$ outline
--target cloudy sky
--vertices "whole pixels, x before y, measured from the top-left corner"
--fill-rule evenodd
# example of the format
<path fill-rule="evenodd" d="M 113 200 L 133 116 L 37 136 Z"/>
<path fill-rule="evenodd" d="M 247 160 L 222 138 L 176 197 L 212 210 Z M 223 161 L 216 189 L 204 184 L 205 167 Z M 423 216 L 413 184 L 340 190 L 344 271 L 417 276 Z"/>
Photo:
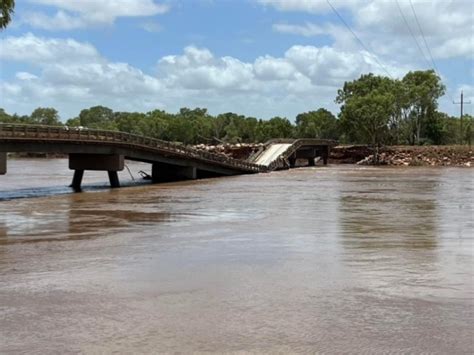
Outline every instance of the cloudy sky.
<path fill-rule="evenodd" d="M 467 0 L 343 0 L 278 0 L 18 0 L 14 20 L 8 28 L 0 33 L 0 107 L 11 113 L 28 114 L 37 106 L 57 108 L 63 120 L 77 115 L 81 109 L 100 104 L 117 110 L 145 112 L 156 108 L 174 112 L 181 107 L 207 107 L 212 114 L 231 111 L 262 118 L 285 116 L 292 120 L 298 113 L 323 107 L 337 113 L 338 107 L 334 102 L 337 90 L 347 81 L 369 72 L 401 78 L 407 71 L 436 67 L 447 88 L 447 93 L 440 101 L 440 110 L 457 115 L 460 107 L 451 103 L 453 99 L 459 100 L 460 91 L 464 90 L 466 100 L 472 99 L 473 104 L 466 106 L 466 113 L 473 113 L 474 99 L 474 2 Z M 347 29 L 345 22 L 361 42 Z"/>

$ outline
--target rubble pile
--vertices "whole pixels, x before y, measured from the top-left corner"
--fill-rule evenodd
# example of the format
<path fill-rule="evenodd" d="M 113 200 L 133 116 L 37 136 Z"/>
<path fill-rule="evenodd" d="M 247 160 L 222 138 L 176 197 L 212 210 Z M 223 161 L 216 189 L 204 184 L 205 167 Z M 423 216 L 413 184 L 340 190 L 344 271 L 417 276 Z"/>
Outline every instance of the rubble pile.
<path fill-rule="evenodd" d="M 471 167 L 474 159 L 473 151 L 469 147 L 459 146 L 421 146 L 419 147 L 388 147 L 379 153 L 378 165 L 403 166 L 442 166 Z M 373 154 L 372 154 L 357 162 L 358 165 L 372 165 L 375 163 Z"/>
<path fill-rule="evenodd" d="M 226 143 L 226 144 L 211 145 L 201 144 L 192 147 L 199 150 L 204 150 L 212 153 L 221 154 L 231 158 L 245 160 L 249 158 L 253 154 L 257 152 L 264 147 L 264 143 L 242 143 L 230 144 Z"/>

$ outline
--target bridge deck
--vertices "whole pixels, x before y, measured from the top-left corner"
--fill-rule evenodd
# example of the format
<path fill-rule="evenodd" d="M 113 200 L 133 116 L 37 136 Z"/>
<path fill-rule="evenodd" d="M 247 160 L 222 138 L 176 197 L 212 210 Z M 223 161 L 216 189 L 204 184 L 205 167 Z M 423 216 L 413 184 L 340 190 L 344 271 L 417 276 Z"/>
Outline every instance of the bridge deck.
<path fill-rule="evenodd" d="M 119 187 L 117 172 L 123 170 L 123 158 L 152 164 L 152 178 L 154 182 L 171 181 L 228 175 L 235 175 L 265 172 L 294 167 L 296 159 L 308 159 L 309 165 L 314 165 L 315 156 L 321 156 L 326 164 L 330 148 L 334 141 L 310 139 L 272 140 L 265 145 L 265 149 L 250 161 L 234 159 L 226 156 L 192 148 L 181 144 L 121 132 L 61 127 L 30 125 L 0 124 L 0 174 L 6 174 L 6 152 L 35 152 L 69 154 L 69 168 L 75 171 L 72 186 L 79 190 L 84 170 L 99 170 L 108 171 L 111 187 Z"/>
<path fill-rule="evenodd" d="M 256 160 L 255 163 L 261 165 L 268 166 L 282 155 L 292 144 L 288 143 L 278 143 L 270 145 Z"/>
<path fill-rule="evenodd" d="M 67 154 L 81 153 L 88 154 L 115 154 L 122 155 L 127 159 L 147 162 L 151 163 L 158 162 L 170 163 L 185 166 L 196 165 L 205 170 L 214 171 L 228 175 L 236 174 L 255 173 L 266 171 L 265 167 L 257 164 L 240 160 L 229 158 L 225 156 L 191 148 L 184 145 L 136 135 L 121 132 L 98 130 L 43 126 L 21 125 L 0 124 L 0 152 L 51 152 Z"/>

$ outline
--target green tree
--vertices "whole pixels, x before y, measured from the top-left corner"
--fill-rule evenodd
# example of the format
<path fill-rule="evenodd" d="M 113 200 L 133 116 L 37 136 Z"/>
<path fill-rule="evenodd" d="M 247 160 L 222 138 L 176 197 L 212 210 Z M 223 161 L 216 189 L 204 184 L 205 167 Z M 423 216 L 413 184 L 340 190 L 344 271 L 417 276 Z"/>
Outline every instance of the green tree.
<path fill-rule="evenodd" d="M 438 112 L 430 112 L 426 120 L 425 125 L 425 133 L 427 140 L 428 138 L 429 143 L 438 145 L 442 144 L 446 144 L 447 138 L 446 120 L 448 119 L 448 115 Z"/>
<path fill-rule="evenodd" d="M 298 138 L 310 138 L 333 139 L 339 139 L 338 128 L 338 123 L 336 117 L 329 111 L 323 108 L 321 108 L 316 111 L 311 111 L 299 114 L 296 117 L 296 130 Z"/>
<path fill-rule="evenodd" d="M 474 128 L 473 126 L 474 122 L 474 118 L 470 115 L 464 115 L 463 118 L 463 142 L 467 142 L 470 147 L 474 138 Z"/>
<path fill-rule="evenodd" d="M 257 125 L 257 118 L 247 117 L 230 112 L 223 114 L 219 115 L 215 120 L 214 126 L 216 129 L 216 125 L 222 126 L 225 133 L 224 140 L 228 142 L 251 142 L 255 140 L 255 129 Z"/>
<path fill-rule="evenodd" d="M 3 123 L 13 123 L 13 119 L 11 115 L 10 115 L 2 108 L 0 108 L 0 122 Z"/>
<path fill-rule="evenodd" d="M 345 141 L 357 143 L 369 143 L 374 144 L 374 137 L 377 146 L 388 139 L 388 129 L 395 113 L 394 81 L 389 78 L 381 76 L 376 76 L 372 74 L 362 75 L 360 78 L 350 82 L 345 82 L 343 88 L 339 90 L 335 102 L 341 104 L 339 125 L 340 131 Z M 370 103 L 371 98 L 375 100 L 370 106 L 378 109 L 378 114 L 367 117 L 360 116 L 367 112 L 360 106 L 361 102 Z M 389 105 L 384 112 L 387 116 L 381 114 L 381 110 L 378 106 L 383 100 Z M 383 123 L 384 127 L 378 127 Z M 383 130 L 384 134 L 380 134 Z"/>
<path fill-rule="evenodd" d="M 75 117 L 67 120 L 65 124 L 67 126 L 73 127 L 77 127 L 81 126 L 80 120 L 79 117 Z"/>
<path fill-rule="evenodd" d="M 292 137 L 294 132 L 294 128 L 290 121 L 286 118 L 278 117 L 279 116 L 271 118 L 268 122 L 269 132 L 271 137 L 274 138 L 290 138 Z"/>
<path fill-rule="evenodd" d="M 371 73 L 362 75 L 359 79 L 344 83 L 343 88 L 338 90 L 338 94 L 335 101 L 336 103 L 343 104 L 348 100 L 353 97 L 359 97 L 367 95 L 371 93 L 376 90 L 392 91 L 391 90 L 393 87 L 393 81 L 389 78 L 382 76 L 377 76 Z"/>
<path fill-rule="evenodd" d="M 45 108 L 39 107 L 34 110 L 30 115 L 31 123 L 43 125 L 49 125 L 53 126 L 62 125 L 62 123 L 60 120 L 59 115 L 57 110 L 53 108 Z"/>
<path fill-rule="evenodd" d="M 168 133 L 168 129 L 169 123 L 173 116 L 173 115 L 164 111 L 160 110 L 155 110 L 147 113 L 146 118 L 148 134 L 155 138 L 165 140 L 169 140 Z"/>
<path fill-rule="evenodd" d="M 80 112 L 79 117 L 80 126 L 83 126 L 88 128 L 110 130 L 116 130 L 117 128 L 114 118 L 115 118 L 113 110 L 109 108 L 102 106 L 95 106 L 88 109 L 85 109 Z"/>
<path fill-rule="evenodd" d="M 7 26 L 11 21 L 12 16 L 14 12 L 15 2 L 14 0 L 1 0 L 0 5 L 0 29 L 3 29 L 7 27 Z"/>
<path fill-rule="evenodd" d="M 356 128 L 356 133 L 360 141 L 371 144 L 374 148 L 374 161 L 378 163 L 378 152 L 380 145 L 386 140 L 390 118 L 393 113 L 394 105 L 394 97 L 390 94 L 374 91 L 364 96 L 354 97 L 347 101 L 345 108 L 345 118 L 352 120 L 351 124 Z"/>
<path fill-rule="evenodd" d="M 410 122 L 410 126 L 411 130 L 409 140 L 410 144 L 420 144 L 421 140 L 422 130 L 427 121 L 436 111 L 438 105 L 437 101 L 440 96 L 444 95 L 445 91 L 445 87 L 433 69 L 425 71 L 416 71 L 407 73 L 402 80 L 403 85 L 406 93 L 404 101 L 402 103 L 405 119 Z"/>

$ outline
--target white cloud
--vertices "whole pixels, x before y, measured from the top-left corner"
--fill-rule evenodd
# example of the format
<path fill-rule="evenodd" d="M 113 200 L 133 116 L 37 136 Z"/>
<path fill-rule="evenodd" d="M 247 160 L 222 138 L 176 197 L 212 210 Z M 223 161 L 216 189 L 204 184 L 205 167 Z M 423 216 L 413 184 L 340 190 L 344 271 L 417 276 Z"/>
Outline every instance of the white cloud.
<path fill-rule="evenodd" d="M 144 73 L 139 69 L 125 63 L 111 62 L 101 56 L 92 45 L 70 39 L 55 39 L 38 37 L 31 34 L 27 34 L 21 37 L 8 37 L 0 41 L 0 58 L 5 61 L 13 61 L 35 67 L 39 71 L 38 75 L 25 72 L 17 72 L 15 81 L 1 83 L 0 89 L 2 106 L 11 107 L 16 111 L 21 108 L 51 105 L 59 108 L 70 114 L 71 110 L 77 110 L 95 104 L 107 104 L 120 109 L 136 109 L 140 107 L 159 106 L 157 98 L 163 91 L 163 86 L 157 78 Z"/>
<path fill-rule="evenodd" d="M 264 81 L 279 80 L 290 80 L 295 78 L 297 72 L 295 67 L 289 62 L 283 58 L 274 58 L 270 56 L 266 56 L 257 58 L 253 66 L 254 71 L 257 78 Z"/>
<path fill-rule="evenodd" d="M 304 25 L 293 25 L 282 23 L 277 23 L 272 26 L 274 31 L 282 33 L 295 34 L 304 36 L 309 37 L 314 36 L 323 35 L 328 33 L 328 31 L 318 25 L 311 23 L 306 22 Z"/>
<path fill-rule="evenodd" d="M 212 112 L 235 111 L 250 115 L 268 117 L 275 115 L 287 115 L 291 118 L 299 112 L 315 109 L 315 105 L 335 108 L 333 101 L 337 90 L 345 80 L 351 80 L 366 72 L 381 72 L 369 54 L 361 51 L 348 52 L 328 47 L 302 46 L 292 46 L 281 57 L 261 56 L 250 62 L 227 56 L 217 58 L 209 49 L 192 46 L 186 47 L 181 54 L 165 56 L 157 60 L 157 71 L 155 75 L 148 74 L 130 64 L 110 61 L 104 57 L 90 44 L 69 39 L 40 38 L 31 33 L 20 37 L 7 37 L 0 41 L 2 60 L 23 63 L 33 70 L 18 72 L 15 78 L 0 84 L 1 98 L 0 105 L 11 111 L 29 112 L 38 106 L 56 106 L 66 117 L 74 115 L 80 110 L 93 105 L 102 104 L 117 110 L 131 110 L 144 111 L 156 108 L 162 108 L 172 111 L 182 106 L 207 106 Z M 396 68 L 401 74 L 407 68 Z M 386 63 L 395 72 L 395 68 Z"/>
<path fill-rule="evenodd" d="M 409 27 L 406 25 L 395 1 L 366 0 L 330 0 L 331 4 L 337 9 L 344 10 L 341 14 L 369 49 L 377 54 L 404 60 L 415 58 L 420 62 L 424 61 L 423 56 L 419 51 L 416 44 L 410 34 L 411 30 L 428 58 L 428 53 L 418 26 L 418 21 L 426 40 L 435 59 L 442 59 L 458 57 L 473 58 L 474 54 L 474 41 L 472 40 L 474 31 L 474 6 L 472 1 L 466 0 L 449 1 L 443 0 L 412 0 L 414 12 L 409 1 L 398 0 L 401 11 L 405 17 Z M 273 25 L 273 29 L 278 32 L 297 34 L 304 36 L 315 36 L 323 34 L 330 34 L 335 40 L 334 46 L 339 48 L 354 49 L 359 45 L 349 32 L 339 22 L 339 28 L 328 23 L 318 24 L 307 22 L 302 23 L 285 24 L 277 23 Z M 315 14 L 326 14 L 333 11 L 325 0 L 257 0 L 263 5 L 273 7 L 280 11 L 297 11 Z M 334 21 L 340 22 L 336 17 Z"/>
<path fill-rule="evenodd" d="M 253 76 L 251 64 L 242 62 L 235 58 L 229 57 L 215 58 L 209 50 L 197 48 L 193 46 L 185 47 L 183 55 L 177 55 L 167 56 L 161 59 L 158 64 L 158 68 L 168 86 L 196 90 L 219 89 L 242 90 L 247 90 L 251 87 Z"/>
<path fill-rule="evenodd" d="M 20 80 L 32 80 L 37 79 L 39 78 L 35 75 L 27 72 L 19 72 L 17 73 L 16 73 L 15 77 Z"/>
<path fill-rule="evenodd" d="M 21 19 L 23 23 L 27 23 L 31 27 L 44 29 L 53 31 L 58 30 L 70 30 L 80 28 L 87 27 L 88 23 L 84 18 L 76 16 L 71 15 L 61 10 L 53 16 L 49 16 L 41 12 L 28 12 L 22 15 Z"/>
<path fill-rule="evenodd" d="M 100 56 L 95 47 L 90 44 L 70 39 L 51 39 L 39 37 L 29 33 L 19 37 L 8 37 L 0 41 L 0 59 L 35 64 L 41 63 L 41 64 L 62 62 L 71 63 L 84 63 L 93 60 L 100 60 Z"/>
<path fill-rule="evenodd" d="M 159 23 L 152 21 L 148 21 L 141 24 L 140 27 L 146 31 L 152 33 L 157 33 L 161 32 L 163 28 L 162 27 Z"/>
<path fill-rule="evenodd" d="M 37 4 L 51 6 L 59 9 L 54 16 L 50 16 L 42 12 L 30 12 L 23 15 L 22 21 L 33 27 L 49 30 L 68 30 L 87 27 L 96 26 L 112 25 L 118 17 L 146 17 L 166 13 L 169 9 L 169 5 L 156 3 L 152 0 L 58 0 L 30 0 L 30 2 Z"/>
<path fill-rule="evenodd" d="M 300 11 L 314 13 L 326 13 L 332 11 L 328 3 L 324 0 L 256 0 L 261 4 L 274 7 L 279 10 L 284 11 Z M 364 2 L 364 0 L 331 0 L 331 4 L 336 8 L 343 7 L 354 7 Z"/>

